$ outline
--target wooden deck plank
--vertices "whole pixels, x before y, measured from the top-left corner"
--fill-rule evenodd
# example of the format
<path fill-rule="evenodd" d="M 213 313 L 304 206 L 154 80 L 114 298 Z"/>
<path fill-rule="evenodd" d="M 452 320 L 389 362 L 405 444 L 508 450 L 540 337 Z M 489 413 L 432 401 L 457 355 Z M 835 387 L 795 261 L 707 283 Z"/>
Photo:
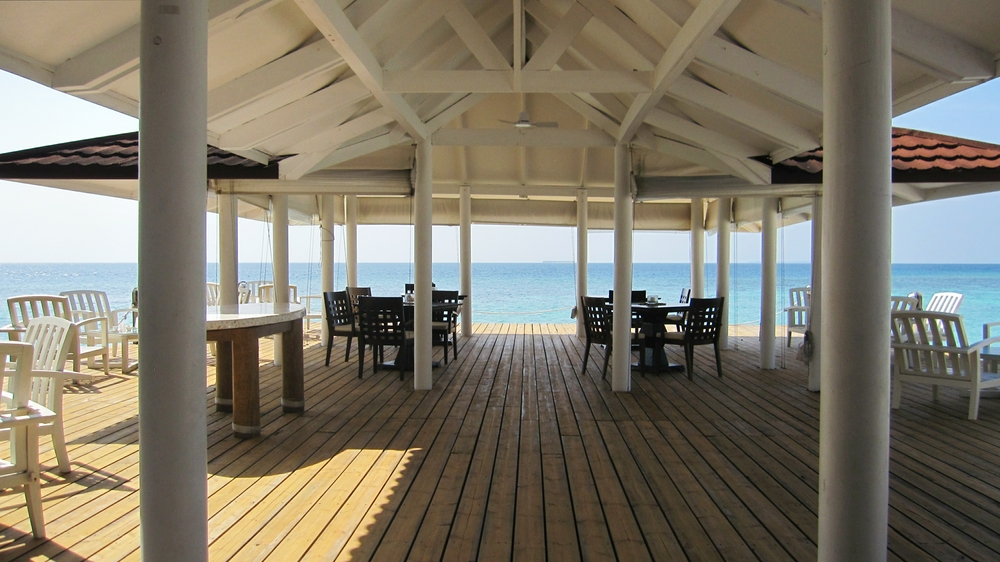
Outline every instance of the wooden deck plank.
<path fill-rule="evenodd" d="M 401 383 L 395 372 L 372 373 L 370 362 L 358 381 L 356 358 L 343 362 L 343 341 L 336 343 L 330 367 L 324 365 L 325 350 L 312 335 L 304 344 L 307 411 L 299 416 L 281 412 L 281 369 L 266 362 L 273 350 L 270 340 L 260 340 L 262 437 L 245 441 L 232 438 L 230 415 L 214 412 L 214 360 L 210 358 L 206 378 L 210 554 L 213 560 L 380 559 L 581 559 L 798 560 L 815 558 L 819 432 L 819 396 L 804 389 L 805 366 L 786 354 L 783 368 L 762 372 L 754 338 L 737 338 L 739 349 L 723 352 L 724 378 L 716 378 L 711 348 L 697 349 L 694 379 L 675 373 L 634 378 L 632 393 L 614 393 L 596 365 L 581 375 L 583 345 L 571 324 L 477 324 L 475 334 L 461 338 L 458 359 L 435 371 L 432 391 L 413 392 L 411 374 Z M 889 560 L 1000 559 L 1000 401 L 983 398 L 979 422 L 964 420 L 968 399 L 947 388 L 935 402 L 927 388 L 907 384 L 902 408 L 891 413 Z M 138 560 L 138 473 L 137 376 L 114 373 L 89 385 L 67 387 L 65 425 L 74 472 L 57 475 L 51 445 L 42 440 L 43 504 L 50 540 L 32 539 L 21 494 L 0 492 L 0 560 Z"/>

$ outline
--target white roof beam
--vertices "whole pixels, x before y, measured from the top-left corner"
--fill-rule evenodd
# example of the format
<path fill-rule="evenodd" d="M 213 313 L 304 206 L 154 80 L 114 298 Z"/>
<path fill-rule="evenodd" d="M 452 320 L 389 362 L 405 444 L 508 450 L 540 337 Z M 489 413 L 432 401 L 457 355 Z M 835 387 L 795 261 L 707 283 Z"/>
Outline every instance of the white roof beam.
<path fill-rule="evenodd" d="M 546 71 L 552 69 L 569 47 L 572 42 L 591 19 L 593 14 L 578 2 L 572 5 L 556 26 L 552 30 L 547 39 L 539 46 L 534 55 L 524 67 L 524 71 L 537 70 Z"/>
<path fill-rule="evenodd" d="M 409 93 L 560 93 L 583 92 L 609 93 L 628 92 L 650 92 L 651 73 L 643 71 L 591 70 L 522 70 L 521 75 L 521 88 L 515 88 L 512 71 L 476 70 L 406 70 L 390 71 L 383 72 L 383 84 L 386 92 Z"/>
<path fill-rule="evenodd" d="M 906 183 L 892 183 L 892 192 L 894 196 L 910 202 L 917 202 L 925 200 L 927 197 L 927 191 L 912 184 Z"/>
<path fill-rule="evenodd" d="M 573 94 L 556 94 L 556 97 L 572 109 L 587 119 L 591 123 L 595 125 L 606 133 L 613 136 L 617 134 L 619 124 L 598 108 L 594 107 L 579 97 Z"/>
<path fill-rule="evenodd" d="M 657 64 L 654 72 L 653 91 L 649 94 L 638 94 L 622 122 L 618 138 L 619 142 L 628 142 L 635 134 L 645 117 L 658 103 L 668 88 L 685 69 L 702 45 L 716 32 L 732 11 L 739 4 L 740 0 L 702 0 L 666 50 Z"/>
<path fill-rule="evenodd" d="M 644 125 L 637 133 L 632 144 L 646 149 L 665 154 L 727 174 L 738 176 L 736 171 L 714 155 L 699 147 L 655 135 L 651 127 Z"/>
<path fill-rule="evenodd" d="M 51 66 L 19 52 L 13 51 L 0 46 L 0 69 L 10 72 L 41 84 L 47 86 L 51 87 L 54 70 Z"/>
<path fill-rule="evenodd" d="M 391 11 L 392 19 L 389 23 L 378 28 L 365 25 L 358 29 L 371 47 L 376 57 L 386 61 L 394 54 L 410 45 L 432 26 L 441 20 L 459 0 L 426 0 L 415 10 L 411 11 L 395 9 Z"/>
<path fill-rule="evenodd" d="M 337 49 L 350 66 L 381 104 L 392 113 L 397 122 L 415 139 L 422 139 L 426 137 L 425 125 L 401 95 L 384 92 L 382 85 L 382 69 L 375 57 L 335 0 L 295 0 L 307 16 Z"/>
<path fill-rule="evenodd" d="M 456 3 L 445 16 L 445 18 L 485 70 L 512 70 L 511 66 L 481 25 L 462 3 Z"/>
<path fill-rule="evenodd" d="M 507 146 L 530 147 L 570 147 L 575 148 L 598 147 L 614 147 L 614 138 L 602 131 L 591 129 L 568 129 L 531 127 L 526 129 L 507 128 L 503 129 L 441 129 L 432 135 L 432 144 L 436 146 Z"/>
<path fill-rule="evenodd" d="M 513 62 L 512 66 L 513 70 L 512 85 L 515 90 L 520 90 L 521 86 L 522 72 L 525 63 L 526 51 L 525 24 L 525 17 L 523 0 L 513 0 Z"/>
<path fill-rule="evenodd" d="M 385 63 L 384 68 L 388 70 L 413 69 L 417 68 L 450 69 L 457 68 L 463 64 L 467 57 L 467 45 L 459 35 L 450 33 L 454 28 L 450 30 L 445 26 L 433 27 L 409 49 L 404 49 L 394 55 Z M 506 2 L 491 3 L 489 8 L 475 18 L 488 37 L 492 37 L 501 29 L 510 28 L 511 4 Z M 507 54 L 500 52 L 509 67 L 512 53 Z"/>
<path fill-rule="evenodd" d="M 357 76 L 348 78 L 242 125 L 221 134 L 219 147 L 227 150 L 252 147 L 260 144 L 305 122 L 316 119 L 331 112 L 372 96 Z"/>
<path fill-rule="evenodd" d="M 267 96 L 286 87 L 290 83 L 300 81 L 344 62 L 334 48 L 324 39 L 319 39 L 284 56 L 213 89 L 208 94 L 208 118 L 209 122 L 219 119 L 229 113 Z"/>
<path fill-rule="evenodd" d="M 311 119 L 273 136 L 267 140 L 266 145 L 276 154 L 293 154 L 303 152 L 300 148 L 301 144 L 327 133 L 332 129 L 338 127 L 350 119 L 381 107 L 373 98 L 368 97 Z"/>
<path fill-rule="evenodd" d="M 652 63 L 660 59 L 664 51 L 663 47 L 654 39 L 646 33 L 631 19 L 615 6 L 606 0 L 579 0 L 581 4 L 589 10 L 598 20 L 619 36 L 642 56 Z"/>
<path fill-rule="evenodd" d="M 434 133 L 446 124 L 459 117 L 476 105 L 485 99 L 488 95 L 480 94 L 469 94 L 448 108 L 436 115 L 427 122 L 427 129 L 429 133 Z"/>
<path fill-rule="evenodd" d="M 722 115 L 731 120 L 751 128 L 776 143 L 795 150 L 795 154 L 818 147 L 821 143 L 818 136 L 806 129 L 790 123 L 782 118 L 701 82 L 685 76 L 679 76 L 667 90 L 667 94 L 677 99 Z"/>
<path fill-rule="evenodd" d="M 139 62 L 139 41 L 140 25 L 136 24 L 99 44 L 78 54 L 57 67 L 52 78 L 52 87 L 65 92 L 74 94 L 102 92 L 114 82 L 138 70 Z M 208 28 L 210 34 L 224 28 L 238 20 L 277 4 L 280 0 L 213 0 L 208 3 Z"/>
<path fill-rule="evenodd" d="M 328 153 L 356 138 L 393 122 L 393 118 L 390 112 L 383 107 L 347 121 L 340 125 L 295 145 L 295 152 L 306 153 Z"/>
<path fill-rule="evenodd" d="M 297 179 L 309 173 L 332 166 L 408 141 L 408 137 L 402 127 L 397 125 L 393 127 L 384 133 L 338 149 L 326 155 L 317 162 L 311 154 L 298 155 L 279 162 L 279 178 L 292 180 Z"/>

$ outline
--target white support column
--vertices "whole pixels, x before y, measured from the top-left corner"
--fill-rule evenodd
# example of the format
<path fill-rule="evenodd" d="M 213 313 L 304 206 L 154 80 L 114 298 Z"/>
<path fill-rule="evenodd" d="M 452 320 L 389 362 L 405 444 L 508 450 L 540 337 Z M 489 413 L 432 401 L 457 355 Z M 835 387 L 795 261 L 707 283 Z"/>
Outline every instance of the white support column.
<path fill-rule="evenodd" d="M 691 219 L 691 296 L 697 298 L 704 298 L 704 274 L 705 252 L 704 204 L 702 198 L 691 198 Z"/>
<path fill-rule="evenodd" d="M 238 251 L 237 196 L 225 190 L 231 190 L 232 181 L 222 181 L 223 188 L 218 195 L 219 233 L 219 276 L 220 284 L 219 305 L 238 305 Z"/>
<path fill-rule="evenodd" d="M 585 329 L 581 305 L 581 297 L 586 295 L 588 290 L 588 268 L 589 252 L 588 248 L 589 238 L 588 221 L 589 215 L 587 193 L 587 189 L 577 189 L 577 245 L 576 268 L 576 297 L 575 306 L 579 307 L 576 320 L 578 337 L 585 337 Z"/>
<path fill-rule="evenodd" d="M 432 319 L 431 315 L 432 281 L 432 196 L 433 148 L 429 140 L 417 142 L 416 159 L 417 172 L 414 199 L 414 290 L 415 294 L 414 319 L 415 340 L 414 345 L 414 390 L 430 390 L 433 384 L 432 369 Z"/>
<path fill-rule="evenodd" d="M 775 369 L 776 300 L 777 284 L 777 239 L 778 217 L 778 198 L 768 197 L 763 199 L 762 217 L 761 302 L 760 337 L 760 360 L 762 369 Z"/>
<path fill-rule="evenodd" d="M 336 196 L 330 194 L 321 196 L 320 230 L 321 246 L 321 287 L 323 292 L 335 291 L 334 278 L 335 254 L 335 234 Z M 325 347 L 329 338 L 327 323 L 325 305 L 323 311 L 324 320 L 321 324 L 321 341 Z"/>
<path fill-rule="evenodd" d="M 823 351 L 821 390 L 818 560 L 885 560 L 887 553 L 890 369 L 890 328 L 889 324 L 891 241 L 891 34 L 889 0 L 827 0 L 823 2 L 824 71 L 823 92 L 824 118 L 824 157 L 823 298 L 824 310 L 822 318 Z"/>
<path fill-rule="evenodd" d="M 349 195 L 345 197 L 345 222 L 346 262 L 347 286 L 356 287 L 358 283 L 357 270 L 358 257 L 357 220 L 358 207 L 357 206 L 357 196 L 353 195 Z"/>
<path fill-rule="evenodd" d="M 143 375 L 139 381 L 139 461 L 144 482 L 140 489 L 140 538 L 143 560 L 150 562 L 179 560 L 207 562 L 207 455 L 205 389 L 206 176 L 207 8 L 201 0 L 174 0 L 168 7 L 155 0 L 141 1 L 140 137 L 144 149 L 140 155 L 139 204 L 139 287 L 142 294 Z"/>
<path fill-rule="evenodd" d="M 615 146 L 614 234 L 614 282 L 613 325 L 612 389 L 618 392 L 629 392 L 631 387 L 631 314 L 633 205 L 631 190 L 631 165 L 629 149 L 624 143 Z"/>
<path fill-rule="evenodd" d="M 460 189 L 460 293 L 466 295 L 461 316 L 461 329 L 463 337 L 472 336 L 472 313 L 473 302 L 472 287 L 472 247 L 471 224 L 471 187 L 463 184 Z"/>
<path fill-rule="evenodd" d="M 272 225 L 274 289 L 274 304 L 289 304 L 289 294 L 288 229 L 288 204 L 287 195 L 275 193 L 272 197 L 273 208 L 272 215 Z M 282 365 L 282 347 L 283 343 L 281 334 L 275 334 L 273 338 L 274 344 L 274 354 L 273 365 Z"/>
<path fill-rule="evenodd" d="M 729 349 L 729 313 L 731 305 L 730 296 L 730 262 L 731 214 L 732 198 L 720 198 L 717 202 L 717 217 L 718 229 L 717 252 L 717 281 L 716 296 L 725 298 L 722 316 L 721 330 L 719 341 L 720 349 Z"/>
<path fill-rule="evenodd" d="M 810 306 L 807 329 L 811 346 L 811 354 L 808 367 L 808 382 L 807 386 L 810 391 L 819 392 L 821 383 L 822 311 L 822 245 L 823 199 L 821 195 L 816 195 L 813 200 L 812 209 L 812 245 Z"/>

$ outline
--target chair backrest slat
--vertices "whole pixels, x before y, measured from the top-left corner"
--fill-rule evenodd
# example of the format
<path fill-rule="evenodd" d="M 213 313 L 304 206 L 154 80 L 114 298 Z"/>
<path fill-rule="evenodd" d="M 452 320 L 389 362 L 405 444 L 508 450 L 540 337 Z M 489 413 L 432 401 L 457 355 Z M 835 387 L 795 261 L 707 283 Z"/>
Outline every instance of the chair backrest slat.
<path fill-rule="evenodd" d="M 952 377 L 966 380 L 975 369 L 970 354 L 962 350 L 970 345 L 965 332 L 962 316 L 955 314 L 910 310 L 894 312 L 891 317 L 892 338 L 896 367 L 903 374 L 936 377 Z"/>
<path fill-rule="evenodd" d="M 324 304 L 328 325 L 331 329 L 336 326 L 353 325 L 355 320 L 351 305 L 346 291 L 339 291 L 335 292 L 323 292 Z"/>
<path fill-rule="evenodd" d="M 405 344 L 406 334 L 402 297 L 382 297 L 360 296 L 358 300 L 358 328 L 364 345 L 400 346 Z"/>
<path fill-rule="evenodd" d="M 903 296 L 891 296 L 891 311 L 893 312 L 913 310 L 918 310 L 919 301 L 915 297 Z"/>
<path fill-rule="evenodd" d="M 685 339 L 695 345 L 710 343 L 717 341 L 721 325 L 724 297 L 716 298 L 692 298 L 685 315 L 684 324 Z"/>
<path fill-rule="evenodd" d="M 25 326 L 33 318 L 44 316 L 54 316 L 73 321 L 72 311 L 68 297 L 63 296 L 51 295 L 23 295 L 9 298 L 7 300 L 11 323 L 15 325 Z"/>
<path fill-rule="evenodd" d="M 936 312 L 953 314 L 957 314 L 959 308 L 964 298 L 962 294 L 951 292 L 941 292 L 933 294 L 925 309 L 927 312 Z"/>
<path fill-rule="evenodd" d="M 612 344 L 612 335 L 613 319 L 612 310 L 605 299 L 600 297 L 581 296 L 581 306 L 587 338 L 591 343 L 606 344 Z"/>

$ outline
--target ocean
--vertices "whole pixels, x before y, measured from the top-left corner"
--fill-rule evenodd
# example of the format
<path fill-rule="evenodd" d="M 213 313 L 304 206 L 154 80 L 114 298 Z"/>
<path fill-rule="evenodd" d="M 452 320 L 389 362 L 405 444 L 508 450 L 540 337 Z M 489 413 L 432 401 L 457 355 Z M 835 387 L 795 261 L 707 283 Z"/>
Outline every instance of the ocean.
<path fill-rule="evenodd" d="M 473 317 L 476 322 L 530 323 L 571 323 L 570 311 L 574 304 L 574 263 L 473 263 Z M 983 322 L 1000 321 L 1000 264 L 893 264 L 892 269 L 892 294 L 902 295 L 919 290 L 927 300 L 936 291 L 953 291 L 965 295 L 961 308 L 969 338 L 978 341 Z M 137 284 L 137 264 L 0 264 L 0 298 L 26 294 L 53 294 L 74 289 L 94 289 L 107 291 L 113 308 L 128 307 L 132 290 Z M 731 265 L 731 324 L 755 324 L 760 322 L 760 264 L 741 263 Z M 677 299 L 682 288 L 689 286 L 689 266 L 685 263 L 636 263 L 633 269 L 633 286 L 668 302 Z M 361 263 L 358 267 L 359 286 L 371 286 L 374 295 L 400 295 L 404 284 L 413 280 L 413 265 L 406 263 Z M 809 284 L 809 263 L 779 263 L 777 299 L 779 313 L 777 324 L 785 323 L 780 310 L 788 304 L 788 289 Z M 320 265 L 316 263 L 292 263 L 290 267 L 290 283 L 297 285 L 300 295 L 320 294 Z M 613 281 L 613 266 L 609 263 L 596 263 L 589 266 L 588 294 L 605 296 Z M 459 289 L 459 268 L 457 263 L 436 263 L 433 267 L 433 279 L 439 289 Z M 240 263 L 240 280 L 271 279 L 270 264 Z M 706 264 L 706 294 L 714 294 L 716 274 L 715 264 Z M 343 263 L 338 263 L 335 272 L 335 285 L 338 290 L 344 288 L 346 275 Z M 207 281 L 218 281 L 217 264 L 208 264 Z M 9 323 L 8 309 L 0 306 L 0 326 Z"/>

